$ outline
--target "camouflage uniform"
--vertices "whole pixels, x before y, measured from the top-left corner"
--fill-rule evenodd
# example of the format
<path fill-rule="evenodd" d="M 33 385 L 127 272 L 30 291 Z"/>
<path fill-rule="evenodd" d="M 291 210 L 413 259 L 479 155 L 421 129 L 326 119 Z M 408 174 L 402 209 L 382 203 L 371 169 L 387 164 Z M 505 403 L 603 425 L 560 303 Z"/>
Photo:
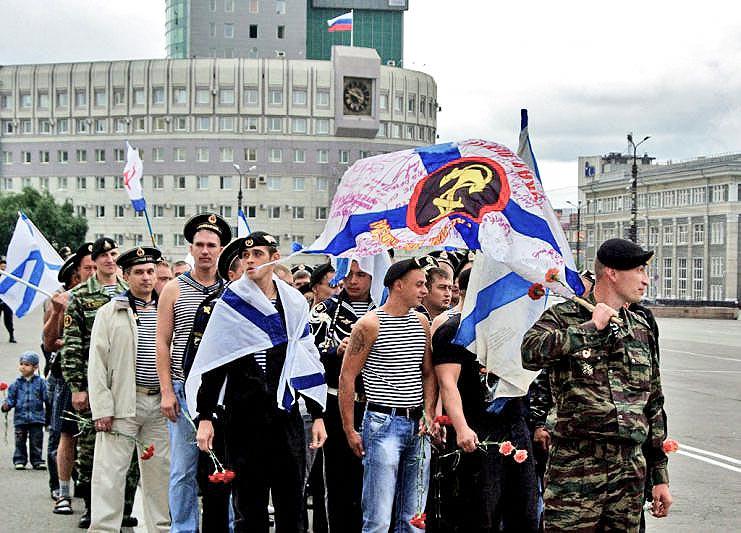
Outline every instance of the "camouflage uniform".
<path fill-rule="evenodd" d="M 64 316 L 63 346 L 60 352 L 62 375 L 72 392 L 86 392 L 88 388 L 87 375 L 91 330 L 98 309 L 110 301 L 111 297 L 105 292 L 103 286 L 94 275 L 86 282 L 77 286 L 71 291 L 70 300 Z M 75 462 L 77 473 L 77 485 L 76 494 L 89 502 L 95 439 L 95 430 L 91 428 L 81 431 L 77 438 L 77 454 Z M 136 453 L 134 453 L 132 465 L 127 476 L 126 505 L 127 510 L 131 509 L 139 476 Z M 124 292 L 128 288 L 123 280 L 117 279 L 117 292 Z M 91 418 L 91 411 L 79 412 L 82 417 Z"/>
<path fill-rule="evenodd" d="M 546 531 L 591 531 L 597 529 L 616 529 L 622 531 L 638 531 L 648 461 L 653 483 L 668 483 L 667 458 L 661 447 L 666 435 L 658 360 L 649 325 L 642 316 L 624 309 L 619 314 L 626 324 L 619 328 L 612 324 L 598 332 L 592 324 L 585 325 L 591 318 L 591 313 L 574 302 L 568 301 L 550 308 L 525 335 L 522 347 L 523 367 L 533 370 L 547 367 L 556 410 L 556 419 L 546 479 L 544 523 Z M 647 440 L 650 453 L 645 458 L 640 446 Z"/>

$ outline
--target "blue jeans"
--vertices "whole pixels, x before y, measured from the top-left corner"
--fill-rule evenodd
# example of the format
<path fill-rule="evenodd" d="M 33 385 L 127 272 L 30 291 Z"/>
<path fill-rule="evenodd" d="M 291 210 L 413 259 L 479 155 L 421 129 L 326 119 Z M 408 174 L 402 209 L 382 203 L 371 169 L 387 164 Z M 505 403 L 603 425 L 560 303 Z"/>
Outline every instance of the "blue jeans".
<path fill-rule="evenodd" d="M 183 382 L 173 381 L 174 392 L 178 400 L 181 411 L 176 422 L 167 421 L 170 439 L 170 454 L 169 504 L 172 522 L 170 533 L 196 533 L 199 529 L 199 513 L 197 480 L 198 450 L 195 441 L 195 432 L 183 413 L 187 413 Z"/>
<path fill-rule="evenodd" d="M 409 520 L 419 511 L 424 511 L 429 482 L 429 468 L 431 452 L 429 439 L 418 437 L 418 421 L 402 417 L 370 411 L 366 411 L 363 419 L 362 430 L 362 441 L 365 452 L 362 495 L 363 533 L 388 533 L 392 518 L 392 509 L 395 504 L 396 514 L 392 531 L 396 533 L 412 533 L 422 531 L 410 525 Z"/>
<path fill-rule="evenodd" d="M 16 465 L 21 464 L 25 466 L 28 461 L 30 451 L 30 461 L 33 466 L 43 463 L 42 452 L 43 454 L 43 424 L 32 424 L 23 424 L 15 425 L 15 451 L 13 455 L 13 463 Z"/>

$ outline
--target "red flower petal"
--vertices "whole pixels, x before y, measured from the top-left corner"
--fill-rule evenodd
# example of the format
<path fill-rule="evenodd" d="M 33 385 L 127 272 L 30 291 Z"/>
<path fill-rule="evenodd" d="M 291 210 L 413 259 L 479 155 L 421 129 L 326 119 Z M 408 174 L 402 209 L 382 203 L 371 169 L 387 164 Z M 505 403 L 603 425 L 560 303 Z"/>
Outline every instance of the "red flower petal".
<path fill-rule="evenodd" d="M 533 300 L 537 300 L 545 295 L 545 291 L 543 285 L 539 283 L 533 283 L 528 290 L 528 296 Z"/>
<path fill-rule="evenodd" d="M 0 382 L 0 391 L 4 391 L 8 389 L 8 384 L 5 382 Z"/>
<path fill-rule="evenodd" d="M 223 474 L 224 482 L 227 483 L 231 482 L 236 476 L 235 472 L 227 469 Z"/>
<path fill-rule="evenodd" d="M 446 415 L 441 415 L 436 417 L 435 416 L 434 422 L 435 422 L 441 425 L 452 426 L 452 421 L 450 417 Z"/>
<path fill-rule="evenodd" d="M 499 447 L 499 452 L 504 455 L 508 455 L 512 454 L 515 449 L 515 448 L 510 441 L 506 441 L 502 443 L 501 443 Z"/>
<path fill-rule="evenodd" d="M 662 448 L 665 453 L 669 453 L 676 452 L 679 448 L 679 442 L 673 439 L 667 439 L 662 443 Z"/>
<path fill-rule="evenodd" d="M 550 268 L 546 273 L 545 278 L 545 282 L 547 283 L 558 282 L 559 280 L 560 273 L 559 269 L 555 268 Z"/>
<path fill-rule="evenodd" d="M 522 463 L 523 462 L 527 459 L 528 455 L 526 450 L 519 450 L 515 453 L 514 457 L 514 461 L 518 463 Z"/>

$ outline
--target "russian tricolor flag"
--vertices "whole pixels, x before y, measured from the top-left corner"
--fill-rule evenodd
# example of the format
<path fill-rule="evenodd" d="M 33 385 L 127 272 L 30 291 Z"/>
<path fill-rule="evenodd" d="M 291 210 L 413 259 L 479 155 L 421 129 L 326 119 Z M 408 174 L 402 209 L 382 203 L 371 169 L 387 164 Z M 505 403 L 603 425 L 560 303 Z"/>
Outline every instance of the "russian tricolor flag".
<path fill-rule="evenodd" d="M 328 27 L 328 32 L 348 31 L 352 31 L 353 27 L 353 12 L 351 11 L 336 17 L 327 21 Z"/>

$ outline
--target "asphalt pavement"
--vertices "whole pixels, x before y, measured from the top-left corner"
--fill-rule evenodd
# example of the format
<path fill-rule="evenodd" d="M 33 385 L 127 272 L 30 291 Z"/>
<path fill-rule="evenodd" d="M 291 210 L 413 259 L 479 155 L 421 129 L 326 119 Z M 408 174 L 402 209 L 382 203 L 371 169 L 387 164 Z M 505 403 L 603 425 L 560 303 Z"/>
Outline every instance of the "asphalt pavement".
<path fill-rule="evenodd" d="M 657 532 L 739 531 L 738 504 L 741 499 L 741 332 L 741 321 L 681 319 L 659 319 L 662 377 L 670 437 L 680 441 L 680 451 L 671 455 L 669 464 L 670 486 L 674 499 L 669 518 L 648 520 L 648 531 Z M 8 420 L 8 435 L 7 442 L 0 436 L 0 532 L 75 532 L 82 505 L 80 500 L 74 500 L 75 515 L 59 516 L 51 514 L 52 504 L 49 494 L 47 471 L 14 471 L 12 463 L 13 433 L 12 413 Z M 16 319 L 16 334 L 19 344 L 9 344 L 4 329 L 0 329 L 0 381 L 11 382 L 17 377 L 17 357 L 23 350 L 32 349 L 38 351 L 42 313 L 38 310 L 20 321 Z M 141 505 L 136 505 L 135 513 L 142 521 Z"/>

